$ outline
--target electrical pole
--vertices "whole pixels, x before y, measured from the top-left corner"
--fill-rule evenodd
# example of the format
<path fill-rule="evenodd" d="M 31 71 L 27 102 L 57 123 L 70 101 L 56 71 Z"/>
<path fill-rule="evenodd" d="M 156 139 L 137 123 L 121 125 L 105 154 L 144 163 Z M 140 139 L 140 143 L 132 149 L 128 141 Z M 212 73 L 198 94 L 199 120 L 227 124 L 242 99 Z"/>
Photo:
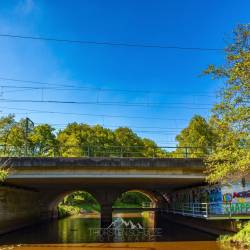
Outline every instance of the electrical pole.
<path fill-rule="evenodd" d="M 25 120 L 25 155 L 27 158 L 28 154 L 28 133 L 29 133 L 31 129 L 29 127 L 29 123 L 32 127 L 32 128 L 34 127 L 34 123 L 33 122 L 30 118 L 26 117 Z"/>

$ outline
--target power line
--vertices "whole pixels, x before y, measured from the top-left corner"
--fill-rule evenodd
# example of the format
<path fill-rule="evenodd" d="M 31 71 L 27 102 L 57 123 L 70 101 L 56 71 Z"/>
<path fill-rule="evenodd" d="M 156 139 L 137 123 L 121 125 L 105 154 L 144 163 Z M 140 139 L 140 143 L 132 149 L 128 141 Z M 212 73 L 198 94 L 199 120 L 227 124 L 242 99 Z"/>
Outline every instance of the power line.
<path fill-rule="evenodd" d="M 141 130 L 137 129 L 132 126 L 128 128 L 134 129 L 133 130 L 134 132 L 141 133 L 158 134 L 175 134 L 181 131 L 177 130 Z M 57 126 L 57 128 L 62 128 L 62 129 L 67 127 L 67 125 L 60 127 Z M 44 123 L 47 124 L 53 127 L 54 125 L 55 127 L 55 125 L 48 123 Z M 112 127 L 107 127 L 103 125 L 102 126 L 106 128 L 110 128 Z M 111 126 L 116 129 L 120 127 L 117 127 Z M 91 125 L 89 126 L 94 127 L 95 125 Z M 38 124 L 36 125 L 40 125 L 42 124 Z M 97 125 L 99 124 L 95 124 Z"/>
<path fill-rule="evenodd" d="M 173 128 L 169 127 L 162 127 L 146 126 L 142 126 L 124 125 L 115 125 L 117 126 L 106 124 L 88 124 L 90 123 L 86 124 L 90 126 L 95 126 L 99 125 L 106 128 L 117 128 L 126 127 L 138 129 L 159 129 L 163 131 L 163 132 L 168 130 L 171 132 L 178 132 L 183 129 L 184 129 L 184 127 L 180 128 L 180 127 Z M 71 124 L 75 123 L 80 124 L 84 124 L 86 123 L 78 122 L 60 123 L 50 123 L 46 122 L 42 123 L 38 123 L 34 122 L 35 125 L 40 125 L 47 124 L 51 126 L 60 127 L 64 128 Z M 27 112 L 15 112 L 15 114 L 26 115 L 27 115 Z M 11 113 L 1 112 L 0 110 L 0 115 L 8 115 Z"/>
<path fill-rule="evenodd" d="M 169 118 L 155 117 L 137 116 L 132 116 L 118 115 L 100 114 L 79 113 L 69 112 L 51 111 L 46 110 L 42 110 L 30 109 L 21 108 L 3 107 L 4 106 L 0 107 L 0 108 L 4 109 L 17 110 L 27 111 L 27 113 L 39 113 L 54 114 L 71 115 L 88 116 L 92 117 L 111 118 L 120 118 L 139 119 L 146 119 L 153 120 L 172 121 L 189 121 L 189 119 L 175 118 Z"/>
<path fill-rule="evenodd" d="M 133 131 L 137 133 L 154 134 L 173 135 L 174 135 L 177 133 L 179 133 L 182 128 L 165 128 L 159 127 L 163 130 L 138 130 L 139 128 L 142 129 L 149 128 L 158 129 L 160 128 L 158 127 L 148 127 L 130 126 L 113 126 L 101 124 L 103 125 L 100 125 L 106 128 L 114 128 L 116 129 L 122 127 L 128 127 L 132 129 L 133 129 Z M 53 127 L 54 126 L 56 126 L 58 130 L 59 129 L 63 129 L 67 127 L 67 126 L 72 123 L 64 124 L 58 124 L 48 123 L 44 122 L 46 123 L 35 123 L 33 124 L 38 125 L 47 124 Z M 98 125 L 100 124 L 89 125 L 88 123 L 88 125 L 93 127 L 94 126 Z M 15 113 L 24 115 L 28 113 Z M 175 141 L 171 140 L 173 141 L 168 141 L 174 143 L 175 143 Z M 6 114 L 8 113 L 1 113 L 1 115 Z M 59 126 L 64 126 L 62 127 L 57 127 Z"/>
<path fill-rule="evenodd" d="M 152 129 L 169 130 L 174 130 L 178 131 L 184 129 L 184 127 L 167 127 L 149 126 L 143 126 L 125 125 L 114 125 L 106 124 L 102 124 L 100 125 L 104 127 L 114 128 L 125 127 L 141 129 Z M 83 124 L 85 123 L 77 122 L 70 122 L 68 123 L 46 123 L 52 126 L 64 126 L 64 127 L 70 124 L 76 123 L 79 124 Z M 99 125 L 101 124 L 88 124 L 90 126 L 94 126 Z M 36 123 L 35 121 L 35 124 L 38 125 L 45 124 L 43 123 Z"/>
<path fill-rule="evenodd" d="M 65 91 L 72 90 L 92 91 L 107 92 L 123 92 L 134 93 L 155 94 L 181 94 L 179 93 L 193 94 L 203 96 L 208 96 L 207 94 L 211 93 L 211 96 L 214 96 L 215 92 L 200 92 L 180 91 L 174 91 L 154 90 L 139 90 L 119 89 L 104 88 L 88 87 L 79 87 L 79 86 L 60 83 L 55 83 L 39 81 L 20 79 L 4 77 L 0 76 L 1 80 L 17 82 L 28 83 L 37 84 L 41 85 L 56 86 L 60 88 L 43 87 L 19 86 L 1 85 L 0 87 L 5 88 L 29 89 L 38 90 L 67 90 Z"/>
<path fill-rule="evenodd" d="M 207 110 L 211 108 L 209 107 L 201 107 L 181 106 L 170 106 L 173 105 L 192 105 L 205 106 L 209 106 L 212 104 L 205 104 L 185 103 L 160 103 L 140 102 L 133 102 L 135 103 L 127 102 L 113 102 L 93 101 L 69 101 L 49 100 L 43 100 L 13 99 L 5 99 L 1 98 L 0 101 L 4 102 L 15 103 L 38 103 L 67 104 L 88 105 L 116 106 L 137 107 L 161 106 L 167 106 L 170 108 L 194 109 L 203 109 Z"/>
<path fill-rule="evenodd" d="M 181 50 L 190 51 L 198 51 L 217 52 L 221 52 L 225 50 L 218 48 L 196 47 L 187 47 L 168 45 L 164 45 L 135 43 L 130 43 L 110 42 L 106 41 L 100 42 L 98 41 L 80 40 L 63 39 L 46 37 L 38 36 L 29 36 L 10 34 L 6 34 L 2 33 L 0 36 L 1 37 L 17 39 L 22 39 L 37 40 L 46 41 L 59 42 L 75 44 L 86 45 L 103 45 L 108 46 L 125 47 L 146 48 L 167 49 Z"/>

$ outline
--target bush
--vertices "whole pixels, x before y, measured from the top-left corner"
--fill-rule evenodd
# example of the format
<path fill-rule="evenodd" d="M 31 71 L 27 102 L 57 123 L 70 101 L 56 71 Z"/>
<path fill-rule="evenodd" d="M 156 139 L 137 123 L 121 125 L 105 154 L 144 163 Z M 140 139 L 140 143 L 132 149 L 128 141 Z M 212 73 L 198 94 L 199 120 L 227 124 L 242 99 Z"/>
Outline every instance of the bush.
<path fill-rule="evenodd" d="M 4 182 L 9 172 L 7 169 L 0 168 L 0 183 Z"/>
<path fill-rule="evenodd" d="M 58 214 L 59 218 L 61 218 L 69 216 L 75 215 L 80 213 L 80 208 L 76 207 L 77 206 L 63 205 L 61 203 L 58 207 Z"/>
<path fill-rule="evenodd" d="M 248 221 L 242 228 L 239 232 L 231 236 L 221 236 L 220 241 L 225 242 L 230 242 L 239 245 L 243 246 L 250 247 L 250 221 Z"/>

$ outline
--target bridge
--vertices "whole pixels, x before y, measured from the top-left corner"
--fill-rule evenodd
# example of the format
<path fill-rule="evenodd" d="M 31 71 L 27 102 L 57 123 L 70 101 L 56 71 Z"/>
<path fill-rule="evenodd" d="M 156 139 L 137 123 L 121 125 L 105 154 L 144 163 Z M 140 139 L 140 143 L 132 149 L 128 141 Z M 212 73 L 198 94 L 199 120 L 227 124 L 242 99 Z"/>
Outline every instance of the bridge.
<path fill-rule="evenodd" d="M 138 190 L 149 196 L 156 204 L 157 208 L 167 206 L 162 193 L 169 191 L 191 186 L 201 185 L 205 182 L 204 167 L 202 159 L 146 158 L 82 158 L 22 157 L 11 157 L 13 158 L 2 157 L 0 161 L 10 169 L 10 173 L 2 189 L 0 196 L 0 232 L 9 229 L 34 221 L 56 217 L 57 213 L 56 209 L 59 202 L 68 194 L 77 190 L 85 190 L 93 195 L 99 203 L 101 207 L 101 224 L 103 228 L 112 222 L 112 205 L 117 198 L 124 192 L 131 190 Z"/>
<path fill-rule="evenodd" d="M 114 202 L 123 193 L 129 191 L 138 191 L 149 197 L 154 207 L 148 208 L 144 208 L 145 211 L 155 211 L 158 217 L 164 212 L 169 216 L 169 214 L 208 219 L 212 210 L 218 212 L 217 205 L 208 210 L 208 205 L 200 204 L 179 204 L 169 200 L 166 194 L 171 194 L 189 188 L 203 187 L 206 184 L 204 170 L 205 170 L 203 159 L 199 158 L 127 158 L 95 157 L 68 158 L 58 157 L 2 157 L 0 160 L 0 166 L 3 165 L 8 168 L 10 172 L 4 184 L 0 188 L 0 233 L 8 232 L 21 227 L 44 220 L 56 218 L 58 214 L 57 207 L 59 203 L 66 195 L 79 190 L 87 191 L 95 197 L 101 208 L 101 227 L 106 227 L 112 223 L 112 211 L 123 211 L 123 209 L 113 207 Z M 250 206 L 246 205 L 244 208 L 245 215 L 249 218 Z M 135 208 L 130 211 L 137 211 L 142 210 L 139 208 Z M 226 223 L 225 221 L 221 223 L 224 228 Z M 207 223 L 204 227 L 208 227 Z"/>

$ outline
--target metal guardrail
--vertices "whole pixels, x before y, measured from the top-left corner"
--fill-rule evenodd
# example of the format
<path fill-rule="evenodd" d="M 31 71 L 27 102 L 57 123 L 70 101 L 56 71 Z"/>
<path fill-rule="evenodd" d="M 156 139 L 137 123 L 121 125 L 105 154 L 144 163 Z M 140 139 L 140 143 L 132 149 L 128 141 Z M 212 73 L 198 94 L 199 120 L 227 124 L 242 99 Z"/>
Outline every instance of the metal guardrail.
<path fill-rule="evenodd" d="M 188 216 L 200 218 L 214 218 L 219 217 L 217 218 L 225 217 L 230 218 L 235 217 L 235 218 L 244 216 L 245 217 L 249 217 L 250 219 L 250 202 L 242 202 L 230 203 L 217 202 L 213 203 L 178 203 L 171 206 L 168 210 L 168 212 L 175 214 L 180 214 L 184 216 Z"/>
<path fill-rule="evenodd" d="M 168 212 L 170 212 L 174 214 L 180 214 L 186 216 L 196 217 L 203 218 L 207 218 L 208 216 L 208 203 L 191 203 L 193 204 L 187 203 L 178 203 L 180 204 L 176 204 L 169 209 Z"/>
<path fill-rule="evenodd" d="M 77 145 L 49 147 L 26 146 L 24 145 L 20 146 L 0 145 L 0 157 L 20 157 L 24 156 L 31 157 L 124 157 L 137 158 L 141 157 L 156 158 L 177 157 L 175 158 L 200 158 L 206 156 L 212 152 L 212 147 L 181 147 L 165 146 L 161 147 L 155 146 L 116 146 L 104 145 L 100 146 L 94 145 Z"/>

